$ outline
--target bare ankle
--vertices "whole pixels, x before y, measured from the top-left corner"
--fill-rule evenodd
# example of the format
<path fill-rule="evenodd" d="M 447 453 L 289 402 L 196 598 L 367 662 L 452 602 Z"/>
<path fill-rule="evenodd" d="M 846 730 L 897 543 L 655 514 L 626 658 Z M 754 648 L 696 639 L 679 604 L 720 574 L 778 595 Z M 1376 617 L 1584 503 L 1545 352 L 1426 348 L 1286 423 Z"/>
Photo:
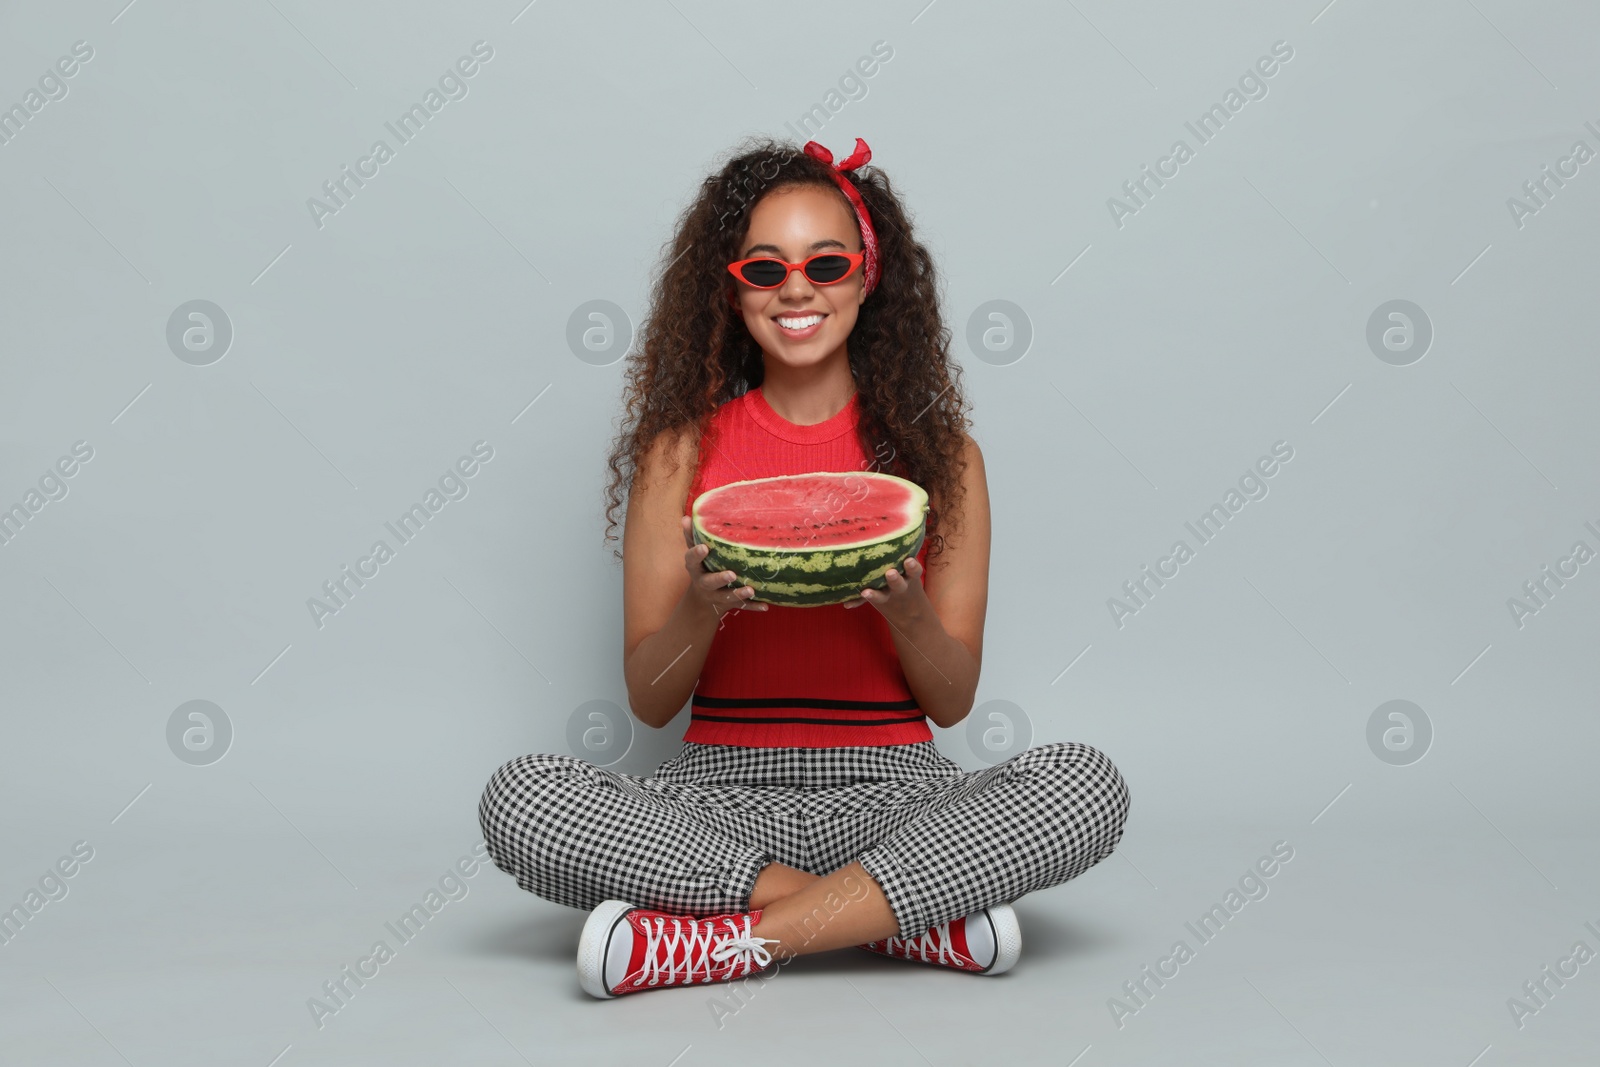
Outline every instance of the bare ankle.
<path fill-rule="evenodd" d="M 749 898 L 747 908 L 752 911 L 766 908 L 776 901 L 797 892 L 813 882 L 819 880 L 820 876 L 774 862 L 764 867 L 759 873 Z"/>
<path fill-rule="evenodd" d="M 899 927 L 893 911 L 878 884 L 858 863 L 853 863 L 822 878 L 815 878 L 803 888 L 773 903 L 752 927 L 752 935 L 776 939 L 779 947 L 771 950 L 774 955 L 798 955 L 873 942 L 896 933 Z"/>

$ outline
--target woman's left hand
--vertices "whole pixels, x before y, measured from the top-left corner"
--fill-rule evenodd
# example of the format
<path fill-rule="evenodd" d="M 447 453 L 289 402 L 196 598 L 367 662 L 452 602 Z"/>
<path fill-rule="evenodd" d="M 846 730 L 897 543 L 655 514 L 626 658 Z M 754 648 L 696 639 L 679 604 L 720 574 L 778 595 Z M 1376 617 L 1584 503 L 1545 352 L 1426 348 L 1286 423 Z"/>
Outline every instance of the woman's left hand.
<path fill-rule="evenodd" d="M 924 568 L 920 560 L 913 556 L 903 561 L 902 569 L 891 568 L 886 574 L 887 590 L 863 588 L 858 597 L 843 603 L 848 610 L 869 602 L 890 622 L 903 629 L 908 629 L 923 618 L 932 608 L 923 585 Z"/>

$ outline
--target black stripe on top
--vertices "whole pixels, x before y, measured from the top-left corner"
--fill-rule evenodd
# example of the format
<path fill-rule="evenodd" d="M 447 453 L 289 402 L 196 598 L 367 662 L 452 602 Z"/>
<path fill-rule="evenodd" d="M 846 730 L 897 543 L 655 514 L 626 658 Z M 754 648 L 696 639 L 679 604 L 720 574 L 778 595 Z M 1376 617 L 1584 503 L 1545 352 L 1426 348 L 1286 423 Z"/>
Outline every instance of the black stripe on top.
<path fill-rule="evenodd" d="M 896 725 L 923 721 L 925 717 L 914 699 L 894 701 L 855 701 L 821 698 L 725 698 L 696 695 L 692 699 L 691 719 L 712 722 L 771 724 L 783 723 L 863 727 Z M 821 710 L 873 712 L 916 711 L 915 715 L 848 719 L 813 716 L 778 717 L 749 715 L 719 715 L 702 713 L 699 708 L 712 708 L 730 710 L 768 708 L 809 708 Z"/>
<path fill-rule="evenodd" d="M 855 710 L 898 711 L 915 710 L 919 707 L 914 699 L 891 701 L 850 700 L 819 698 L 725 698 L 695 694 L 692 698 L 693 705 L 710 708 L 810 708 L 836 710 Z"/>
<path fill-rule="evenodd" d="M 835 719 L 812 717 L 765 717 L 706 715 L 691 710 L 691 719 L 699 721 L 759 724 L 778 724 L 783 723 L 825 725 L 860 727 L 872 727 L 919 722 L 926 718 L 922 714 L 898 718 L 863 720 Z"/>

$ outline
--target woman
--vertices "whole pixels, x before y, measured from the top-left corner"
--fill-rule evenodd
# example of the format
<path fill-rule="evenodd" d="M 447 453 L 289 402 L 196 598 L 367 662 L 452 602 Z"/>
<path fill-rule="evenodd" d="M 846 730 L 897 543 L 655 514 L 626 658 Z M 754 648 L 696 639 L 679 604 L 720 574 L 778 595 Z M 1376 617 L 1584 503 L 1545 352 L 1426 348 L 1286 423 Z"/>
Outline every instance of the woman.
<path fill-rule="evenodd" d="M 893 189 L 861 140 L 839 165 L 821 145 L 758 141 L 708 178 L 678 224 L 629 373 L 625 424 L 610 461 L 608 521 L 629 484 L 624 540 L 624 669 L 632 714 L 662 729 L 693 699 L 683 750 L 647 778 L 613 772 L 565 755 L 528 755 L 509 761 L 494 774 L 480 802 L 480 821 L 495 863 L 540 897 L 591 912 L 579 942 L 580 985 L 601 999 L 652 988 L 737 979 L 801 954 L 850 946 L 976 973 L 999 975 L 1015 963 L 1022 943 L 1011 900 L 1077 876 L 1111 854 L 1121 837 L 1130 795 L 1115 765 L 1095 748 L 1074 742 L 1042 745 L 972 774 L 937 752 L 927 722 L 954 728 L 972 709 L 981 660 L 990 540 L 987 486 L 940 315 L 935 267 Z M 930 495 L 927 536 L 919 552 L 888 572 L 886 590 L 866 589 L 844 605 L 772 609 L 732 572 L 707 573 L 690 533 L 690 508 L 700 492 L 732 481 L 788 474 L 879 469 L 918 482 Z"/>

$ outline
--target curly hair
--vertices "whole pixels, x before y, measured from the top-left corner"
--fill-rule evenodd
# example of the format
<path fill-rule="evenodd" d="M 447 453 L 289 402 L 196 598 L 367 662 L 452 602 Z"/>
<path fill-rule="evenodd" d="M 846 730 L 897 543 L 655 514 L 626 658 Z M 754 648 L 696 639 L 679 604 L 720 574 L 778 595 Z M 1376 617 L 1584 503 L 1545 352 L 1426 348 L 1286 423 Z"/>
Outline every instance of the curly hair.
<path fill-rule="evenodd" d="M 830 190 L 849 209 L 849 202 L 830 174 L 832 167 L 806 155 L 791 142 L 747 138 L 682 212 L 655 277 L 648 314 L 627 364 L 623 423 L 608 460 L 612 478 L 606 489 L 606 542 L 614 540 L 614 512 L 660 434 L 694 427 L 698 440 L 694 470 L 704 461 L 708 420 L 720 405 L 763 383 L 763 354 L 728 297 L 736 285 L 725 265 L 737 259 L 753 208 L 766 194 L 792 186 L 814 186 Z M 860 413 L 857 433 L 866 454 L 881 456 L 890 450 L 889 471 L 923 486 L 930 498 L 926 538 L 930 565 L 944 547 L 944 519 L 960 512 L 967 405 L 960 386 L 960 367 L 949 355 L 950 333 L 942 321 L 938 280 L 932 255 L 913 236 L 910 219 L 885 174 L 873 166 L 846 173 L 865 202 L 879 242 L 879 285 L 862 304 L 847 345 Z"/>

